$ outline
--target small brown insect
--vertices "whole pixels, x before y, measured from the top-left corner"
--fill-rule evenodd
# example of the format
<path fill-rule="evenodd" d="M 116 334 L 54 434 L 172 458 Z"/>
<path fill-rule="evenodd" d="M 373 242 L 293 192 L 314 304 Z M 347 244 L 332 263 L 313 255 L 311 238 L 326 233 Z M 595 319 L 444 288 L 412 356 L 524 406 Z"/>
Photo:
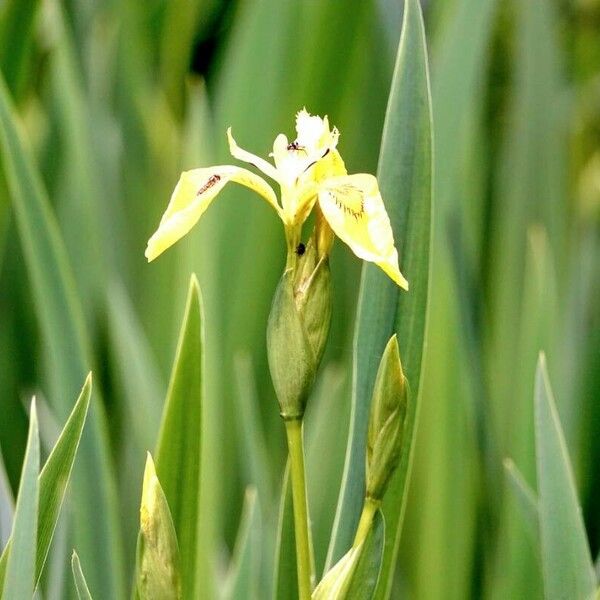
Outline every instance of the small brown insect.
<path fill-rule="evenodd" d="M 306 249 L 306 247 L 304 243 L 299 243 L 296 249 L 296 254 L 300 256 L 301 256 L 305 253 Z"/>
<path fill-rule="evenodd" d="M 196 194 L 197 196 L 200 195 L 205 192 L 213 186 L 220 181 L 221 177 L 217 174 L 213 174 L 202 187 L 200 187 Z"/>
<path fill-rule="evenodd" d="M 297 151 L 301 150 L 305 150 L 304 149 L 302 146 L 301 147 L 297 141 L 294 141 L 289 144 L 288 143 L 287 149 L 288 151 L 293 150 Z"/>

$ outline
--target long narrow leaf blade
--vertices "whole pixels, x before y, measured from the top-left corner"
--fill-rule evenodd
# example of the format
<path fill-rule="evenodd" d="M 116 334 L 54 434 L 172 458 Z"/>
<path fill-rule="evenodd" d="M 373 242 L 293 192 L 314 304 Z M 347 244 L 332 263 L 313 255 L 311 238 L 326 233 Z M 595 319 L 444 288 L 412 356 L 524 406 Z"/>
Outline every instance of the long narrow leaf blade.
<path fill-rule="evenodd" d="M 596 588 L 594 570 L 577 494 L 576 485 L 546 368 L 545 357 L 541 354 L 536 375 L 535 398 L 535 429 L 542 563 L 546 598 L 551 600 L 564 598 L 587 599 L 592 597 Z"/>
<path fill-rule="evenodd" d="M 243 509 L 229 572 L 225 583 L 224 600 L 240 600 L 244 598 L 255 598 L 260 597 L 259 590 L 260 569 L 261 553 L 260 555 L 261 541 L 260 513 L 257 490 L 253 487 L 249 487 L 246 491 Z"/>
<path fill-rule="evenodd" d="M 70 255 L 77 255 L 78 260 L 72 262 L 73 270 L 85 311 L 88 315 L 96 309 L 104 283 L 107 278 L 107 266 L 116 264 L 115 249 L 118 245 L 115 226 L 108 226 L 105 212 L 111 205 L 101 195 L 101 188 L 98 182 L 99 173 L 97 151 L 91 131 L 96 121 L 86 97 L 71 28 L 65 17 L 65 11 L 61 3 L 54 3 L 53 18 L 57 40 L 49 58 L 50 79 L 55 107 L 56 125 L 59 141 L 61 170 L 69 174 L 60 178 L 57 184 L 57 212 L 66 247 Z M 106 237 L 109 231 L 111 236 L 110 241 Z"/>
<path fill-rule="evenodd" d="M 538 522 L 539 514 L 537 497 L 522 474 L 511 459 L 505 459 L 503 464 L 506 478 L 515 498 L 524 523 L 536 549 L 539 548 L 539 527 Z"/>
<path fill-rule="evenodd" d="M 71 563 L 74 581 L 78 598 L 80 600 L 92 600 L 92 598 L 84 575 L 81 566 L 79 558 L 76 552 L 74 550 Z"/>
<path fill-rule="evenodd" d="M 12 526 L 12 522 L 14 517 L 14 502 L 10 486 L 1 453 L 0 454 L 0 548 L 4 548 L 9 539 Z"/>
<path fill-rule="evenodd" d="M 50 381 L 49 400 L 58 418 L 66 419 L 70 411 L 69 400 L 79 387 L 82 379 L 89 370 L 91 355 L 84 327 L 82 307 L 77 296 L 66 250 L 49 203 L 40 174 L 35 165 L 19 128 L 19 122 L 4 82 L 0 76 L 0 143 L 2 161 L 16 218 L 16 223 L 31 285 L 36 315 L 39 321 Z M 93 566 L 87 573 L 93 590 L 107 597 L 121 597 L 124 586 L 122 570 L 120 536 L 117 527 L 116 488 L 110 462 L 109 446 L 103 405 L 98 401 L 91 412 L 88 429 L 82 440 L 80 463 L 76 470 L 74 533 L 79 553 Z"/>
<path fill-rule="evenodd" d="M 27 59 L 32 47 L 35 28 L 34 25 L 40 3 L 36 0 L 8 0 L 1 6 L 0 23 L 0 67 L 6 78 L 8 85 L 17 93 L 21 90 L 26 74 Z"/>
<path fill-rule="evenodd" d="M 123 388 L 124 417 L 132 431 L 134 439 L 140 449 L 144 451 L 153 446 L 156 441 L 160 425 L 162 401 L 166 387 L 163 382 L 153 354 L 130 299 L 121 282 L 113 282 L 108 291 L 108 329 L 111 353 L 114 358 L 114 376 Z"/>
<path fill-rule="evenodd" d="M 29 432 L 16 506 L 12 537 L 12 542 L 8 557 L 2 595 L 2 600 L 21 599 L 27 599 L 33 596 L 36 579 L 36 546 L 39 498 L 39 483 L 38 479 L 40 456 L 40 448 L 37 416 L 34 399 L 31 408 Z"/>
<path fill-rule="evenodd" d="M 401 37 L 386 117 L 379 162 L 379 181 L 401 257 L 401 268 L 409 280 L 410 292 L 403 294 L 373 266 L 364 265 L 355 342 L 355 367 L 351 427 L 344 478 L 328 560 L 329 565 L 340 557 L 350 545 L 356 526 L 364 492 L 364 463 L 365 443 L 371 394 L 378 362 L 386 343 L 393 333 L 397 333 L 406 372 L 413 394 L 406 423 L 406 432 L 401 464 L 390 486 L 383 509 L 388 532 L 378 596 L 385 597 L 391 583 L 404 506 L 416 423 L 428 295 L 431 216 L 431 174 L 432 170 L 431 107 L 425 38 L 421 10 L 417 0 L 407 0 Z"/>
<path fill-rule="evenodd" d="M 200 542 L 196 525 L 199 518 L 200 478 L 202 435 L 203 355 L 203 321 L 200 291 L 196 277 L 192 275 L 190 282 L 186 308 L 165 405 L 156 455 L 157 472 L 170 508 L 180 549 L 183 592 L 185 597 L 195 597 L 194 590 L 203 583 L 197 580 L 196 563 Z"/>
<path fill-rule="evenodd" d="M 82 314 L 78 304 L 65 250 L 53 213 L 44 190 L 40 174 L 36 170 L 19 127 L 17 118 L 4 82 L 0 77 L 0 146 L 2 150 L 2 163 L 5 172 L 20 238 L 29 273 L 35 303 L 45 341 L 47 345 L 53 379 L 53 391 L 64 391 L 63 386 L 76 380 L 79 386 L 87 364 L 87 351 Z M 57 412 L 67 413 L 69 397 L 56 394 Z"/>
<path fill-rule="evenodd" d="M 90 400 L 92 382 L 91 373 L 87 378 L 77 402 L 39 476 L 39 514 L 37 540 L 36 583 L 39 578 L 46 559 L 52 538 L 58 519 L 86 418 Z M 8 556 L 11 543 L 10 540 L 0 559 L 0 586 L 4 580 Z"/>
<path fill-rule="evenodd" d="M 272 600 L 296 600 L 298 596 L 296 569 L 296 561 L 293 508 L 290 480 L 289 461 L 285 469 L 282 481 L 279 511 L 279 518 L 277 528 L 277 536 L 275 550 L 273 587 Z"/>
<path fill-rule="evenodd" d="M 253 374 L 250 358 L 244 355 L 239 355 L 235 363 L 235 373 L 238 392 L 239 416 L 236 422 L 242 448 L 240 461 L 245 473 L 248 483 L 256 487 L 260 503 L 271 503 L 273 496 L 269 457 L 263 429 L 260 420 L 259 403 L 256 392 L 256 385 Z"/>

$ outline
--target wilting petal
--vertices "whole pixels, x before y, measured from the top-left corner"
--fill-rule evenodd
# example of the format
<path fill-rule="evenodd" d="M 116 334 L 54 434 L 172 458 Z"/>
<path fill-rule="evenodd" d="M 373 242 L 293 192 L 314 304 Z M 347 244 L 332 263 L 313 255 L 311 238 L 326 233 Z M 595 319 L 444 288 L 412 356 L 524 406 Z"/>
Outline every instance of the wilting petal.
<path fill-rule="evenodd" d="M 232 135 L 231 128 L 228 128 L 227 133 L 230 153 L 235 158 L 243 162 L 251 164 L 260 170 L 266 175 L 275 181 L 280 182 L 279 174 L 276 168 L 266 160 L 239 147 Z"/>
<path fill-rule="evenodd" d="M 404 289 L 408 289 L 408 283 L 400 272 L 398 262 L 398 254 L 394 244 L 392 228 L 379 191 L 375 176 L 364 174 L 356 174 L 348 176 L 334 177 L 327 180 L 322 184 L 319 193 L 319 205 L 327 221 L 337 236 L 343 240 L 358 257 L 376 264 L 396 283 Z"/>
<path fill-rule="evenodd" d="M 186 171 L 182 173 L 158 228 L 149 240 L 145 254 L 149 262 L 153 260 L 187 233 L 196 223 L 215 197 L 229 181 L 234 181 L 255 191 L 267 200 L 281 216 L 281 212 L 273 189 L 260 177 L 246 169 L 234 166 L 217 166 Z"/>

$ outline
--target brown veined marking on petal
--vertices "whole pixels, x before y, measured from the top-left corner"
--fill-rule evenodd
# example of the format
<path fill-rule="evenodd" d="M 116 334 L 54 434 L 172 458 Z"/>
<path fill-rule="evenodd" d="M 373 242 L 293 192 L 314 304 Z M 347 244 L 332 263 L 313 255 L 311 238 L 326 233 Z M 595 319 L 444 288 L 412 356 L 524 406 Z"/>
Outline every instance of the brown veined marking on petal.
<path fill-rule="evenodd" d="M 339 186 L 336 190 L 330 190 L 329 193 L 333 198 L 336 205 L 348 215 L 353 217 L 358 221 L 364 214 L 364 203 L 363 196 L 360 190 L 350 184 L 344 184 Z M 339 190 L 343 193 L 344 197 L 350 196 L 350 200 L 354 205 L 351 205 L 341 200 L 336 192 L 338 191 Z M 354 194 L 355 198 L 351 198 Z"/>
<path fill-rule="evenodd" d="M 209 178 L 205 184 L 199 188 L 195 196 L 199 196 L 204 193 L 209 189 L 219 182 L 221 180 L 221 176 L 217 174 L 212 174 Z"/>

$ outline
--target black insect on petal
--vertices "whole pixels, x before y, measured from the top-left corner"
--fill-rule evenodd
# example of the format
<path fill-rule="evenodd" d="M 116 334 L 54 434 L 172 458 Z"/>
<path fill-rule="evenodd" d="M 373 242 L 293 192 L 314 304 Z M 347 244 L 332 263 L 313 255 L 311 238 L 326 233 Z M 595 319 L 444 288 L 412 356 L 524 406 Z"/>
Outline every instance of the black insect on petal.
<path fill-rule="evenodd" d="M 306 247 L 304 243 L 299 243 L 296 249 L 296 254 L 300 256 L 301 256 L 305 253 Z"/>

